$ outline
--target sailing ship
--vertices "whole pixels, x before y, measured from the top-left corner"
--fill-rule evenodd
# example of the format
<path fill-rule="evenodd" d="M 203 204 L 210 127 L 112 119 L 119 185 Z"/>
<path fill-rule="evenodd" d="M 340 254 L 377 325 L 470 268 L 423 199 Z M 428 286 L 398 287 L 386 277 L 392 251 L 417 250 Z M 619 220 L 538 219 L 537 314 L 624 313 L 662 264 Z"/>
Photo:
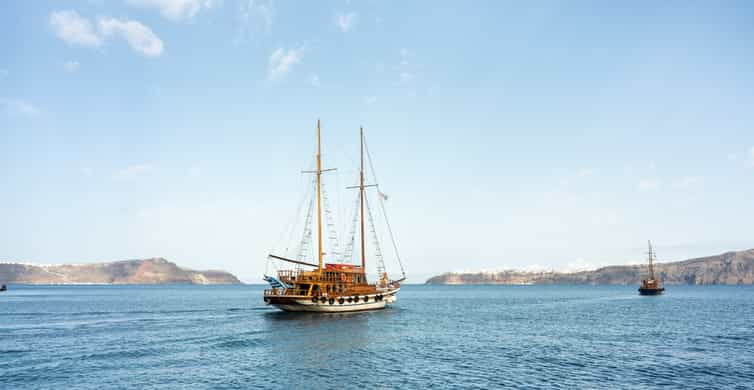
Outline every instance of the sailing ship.
<path fill-rule="evenodd" d="M 663 293 L 665 289 L 662 284 L 662 281 L 656 278 L 654 271 L 654 263 L 656 260 L 656 255 L 653 249 L 652 245 L 650 241 L 648 241 L 648 262 L 649 276 L 647 279 L 643 279 L 640 286 L 638 290 L 641 295 L 658 295 Z"/>
<path fill-rule="evenodd" d="M 315 174 L 317 240 L 316 263 L 306 261 L 302 249 L 296 259 L 271 254 L 267 257 L 273 263 L 282 262 L 294 264 L 296 269 L 279 269 L 276 276 L 264 274 L 264 280 L 270 284 L 270 289 L 264 290 L 264 302 L 285 311 L 304 312 L 349 312 L 382 309 L 395 302 L 405 276 L 392 232 L 386 215 L 383 200 L 387 198 L 380 192 L 380 203 L 402 275 L 398 280 L 389 280 L 376 237 L 372 213 L 367 200 L 365 189 L 369 187 L 379 188 L 377 183 L 365 184 L 365 173 L 364 162 L 365 140 L 363 128 L 360 129 L 360 164 L 358 185 L 346 188 L 358 189 L 358 211 L 354 213 L 354 227 L 350 247 L 353 253 L 357 218 L 360 231 L 360 264 L 352 264 L 345 261 L 347 257 L 336 252 L 326 254 L 323 247 L 323 207 L 322 174 L 336 169 L 322 169 L 320 120 L 317 120 L 317 139 L 316 170 L 303 172 Z M 375 250 L 377 251 L 379 280 L 375 283 L 369 283 L 367 279 L 365 209 L 370 220 L 370 229 L 374 236 Z M 305 225 L 305 237 L 311 218 L 311 214 L 307 214 Z M 325 255 L 329 256 L 333 261 L 325 262 Z M 311 241 L 311 231 L 309 230 L 309 241 Z M 370 168 L 373 166 L 369 156 Z M 305 247 L 303 239 L 301 246 Z M 314 203 L 313 197 L 310 204 Z"/>

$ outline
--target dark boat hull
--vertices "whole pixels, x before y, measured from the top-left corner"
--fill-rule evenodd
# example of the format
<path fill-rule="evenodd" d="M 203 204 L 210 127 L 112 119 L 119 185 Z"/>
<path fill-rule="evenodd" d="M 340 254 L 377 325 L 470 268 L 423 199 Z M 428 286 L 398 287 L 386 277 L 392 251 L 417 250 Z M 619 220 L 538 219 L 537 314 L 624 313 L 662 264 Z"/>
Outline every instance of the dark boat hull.
<path fill-rule="evenodd" d="M 644 288 L 640 287 L 638 290 L 641 296 L 642 295 L 659 295 L 663 293 L 665 289 L 664 288 Z"/>

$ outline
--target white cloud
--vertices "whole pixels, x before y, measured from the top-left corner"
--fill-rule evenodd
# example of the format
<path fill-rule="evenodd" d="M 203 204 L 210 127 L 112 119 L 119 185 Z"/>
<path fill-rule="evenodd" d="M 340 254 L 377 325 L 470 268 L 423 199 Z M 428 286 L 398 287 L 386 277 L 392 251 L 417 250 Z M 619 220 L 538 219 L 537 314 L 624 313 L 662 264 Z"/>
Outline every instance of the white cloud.
<path fill-rule="evenodd" d="M 312 74 L 310 78 L 310 83 L 313 87 L 317 88 L 321 86 L 321 83 L 318 75 L 314 74 Z"/>
<path fill-rule="evenodd" d="M 697 177 L 693 177 L 687 176 L 688 177 L 684 177 L 676 179 L 672 181 L 671 186 L 676 189 L 686 189 L 690 187 L 699 182 L 699 180 Z"/>
<path fill-rule="evenodd" d="M 400 61 L 398 65 L 394 66 L 394 70 L 398 72 L 398 85 L 406 85 L 412 83 L 415 79 L 421 66 L 416 64 L 412 61 L 414 54 L 406 48 L 401 48 L 399 54 L 400 52 Z"/>
<path fill-rule="evenodd" d="M 408 65 L 408 58 L 411 53 L 406 48 L 402 48 L 400 51 L 401 62 L 399 63 L 402 65 Z"/>
<path fill-rule="evenodd" d="M 99 21 L 99 26 L 103 36 L 121 35 L 133 49 L 147 56 L 152 57 L 160 56 L 163 50 L 163 42 L 153 32 L 150 28 L 144 25 L 139 22 L 126 19 L 102 18 Z"/>
<path fill-rule="evenodd" d="M 342 32 L 348 32 L 352 28 L 355 23 L 357 19 L 357 15 L 354 11 L 349 13 L 338 13 L 336 16 L 336 23 L 339 28 Z"/>
<path fill-rule="evenodd" d="M 80 63 L 74 60 L 70 60 L 64 63 L 64 69 L 68 72 L 76 72 L 80 67 Z"/>
<path fill-rule="evenodd" d="M 241 2 L 239 13 L 239 20 L 240 24 L 237 38 L 234 40 L 237 44 L 252 38 L 260 34 L 270 34 L 274 20 L 274 3 L 270 0 L 249 0 Z"/>
<path fill-rule="evenodd" d="M 408 72 L 401 72 L 399 75 L 399 81 L 401 84 L 405 84 L 410 82 L 414 79 L 414 75 L 412 73 Z"/>
<path fill-rule="evenodd" d="M 139 7 L 157 9 L 163 17 L 172 21 L 177 21 L 190 20 L 199 12 L 203 9 L 210 9 L 222 3 L 216 0 L 126 0 L 130 4 Z"/>
<path fill-rule="evenodd" d="M 641 190 L 653 190 L 658 189 L 661 185 L 661 183 L 659 179 L 655 178 L 649 178 L 647 179 L 643 179 L 639 181 L 638 188 Z"/>
<path fill-rule="evenodd" d="M 278 79 L 288 73 L 292 66 L 300 62 L 303 57 L 303 47 L 296 49 L 290 49 L 286 50 L 282 48 L 277 49 L 269 56 L 268 71 L 268 79 L 273 80 Z"/>
<path fill-rule="evenodd" d="M 194 165 L 191 165 L 188 172 L 188 176 L 193 178 L 197 178 L 201 176 L 202 174 L 202 170 L 201 166 L 197 164 L 192 164 Z"/>
<path fill-rule="evenodd" d="M 594 170 L 590 168 L 582 168 L 574 172 L 569 173 L 560 179 L 560 186 L 567 186 L 576 180 L 589 177 L 594 174 Z"/>
<path fill-rule="evenodd" d="M 0 107 L 7 115 L 14 116 L 30 117 L 37 116 L 40 112 L 38 108 L 31 104 L 22 100 L 14 99 L 6 99 L 0 98 Z"/>
<path fill-rule="evenodd" d="M 89 47 L 100 47 L 108 37 L 117 36 L 124 38 L 133 49 L 147 56 L 153 57 L 161 55 L 163 48 L 163 43 L 150 28 L 139 22 L 133 20 L 104 17 L 100 18 L 97 30 L 89 19 L 82 17 L 74 11 L 57 11 L 50 14 L 50 23 L 56 35 L 68 43 Z M 66 69 L 70 71 L 77 69 L 77 65 L 66 65 Z"/>
<path fill-rule="evenodd" d="M 148 174 L 154 171 L 155 168 L 153 164 L 145 163 L 141 164 L 134 164 L 113 173 L 111 178 L 116 181 L 131 181 Z"/>
<path fill-rule="evenodd" d="M 70 10 L 66 11 L 57 11 L 50 14 L 49 22 L 55 34 L 69 44 L 73 44 L 88 47 L 99 47 L 103 42 L 102 37 L 98 34 L 93 25 L 88 19 L 82 17 L 75 11 Z"/>

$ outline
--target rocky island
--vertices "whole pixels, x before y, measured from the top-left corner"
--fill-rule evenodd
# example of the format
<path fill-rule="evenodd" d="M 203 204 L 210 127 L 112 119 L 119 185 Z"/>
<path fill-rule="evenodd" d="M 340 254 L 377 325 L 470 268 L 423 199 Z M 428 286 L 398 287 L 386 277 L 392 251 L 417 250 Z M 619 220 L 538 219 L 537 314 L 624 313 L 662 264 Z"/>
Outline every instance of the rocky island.
<path fill-rule="evenodd" d="M 447 273 L 427 279 L 426 284 L 592 284 L 614 284 L 623 285 L 638 284 L 646 270 L 646 265 L 605 266 L 596 270 L 567 273 L 557 272 L 530 272 L 514 270 L 495 272 L 457 273 Z M 744 251 L 728 252 L 718 255 L 681 261 L 655 264 L 655 271 L 666 284 L 705 284 L 748 285 L 754 284 L 754 249 Z"/>
<path fill-rule="evenodd" d="M 20 263 L 0 263 L 0 282 L 4 283 L 25 284 L 242 284 L 233 274 L 218 270 L 198 271 L 182 268 L 163 258 L 150 258 L 152 259 L 131 260 L 85 264 L 70 264 L 44 265 Z"/>

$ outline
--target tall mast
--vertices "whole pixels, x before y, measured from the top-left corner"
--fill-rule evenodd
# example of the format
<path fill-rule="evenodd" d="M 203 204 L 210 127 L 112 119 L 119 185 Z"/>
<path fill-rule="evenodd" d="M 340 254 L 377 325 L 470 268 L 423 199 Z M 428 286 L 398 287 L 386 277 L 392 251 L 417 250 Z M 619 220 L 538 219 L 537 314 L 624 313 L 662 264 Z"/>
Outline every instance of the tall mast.
<path fill-rule="evenodd" d="M 321 176 L 322 172 L 321 165 L 321 145 L 320 147 L 321 140 L 320 121 L 318 118 L 317 127 L 317 172 L 316 170 L 317 177 L 317 212 L 318 234 L 318 271 L 321 275 L 323 263 L 322 232 L 322 224 L 321 201 Z"/>
<path fill-rule="evenodd" d="M 648 244 L 649 250 L 648 254 L 649 256 L 649 262 L 650 280 L 654 280 L 654 276 L 653 259 L 654 255 L 653 250 L 651 243 L 652 242 L 648 240 Z"/>
<path fill-rule="evenodd" d="M 362 270 L 365 271 L 365 235 L 364 212 L 364 166 L 364 143 L 363 126 L 360 129 L 360 181 L 359 189 L 360 191 L 360 209 L 361 247 L 361 262 Z"/>

